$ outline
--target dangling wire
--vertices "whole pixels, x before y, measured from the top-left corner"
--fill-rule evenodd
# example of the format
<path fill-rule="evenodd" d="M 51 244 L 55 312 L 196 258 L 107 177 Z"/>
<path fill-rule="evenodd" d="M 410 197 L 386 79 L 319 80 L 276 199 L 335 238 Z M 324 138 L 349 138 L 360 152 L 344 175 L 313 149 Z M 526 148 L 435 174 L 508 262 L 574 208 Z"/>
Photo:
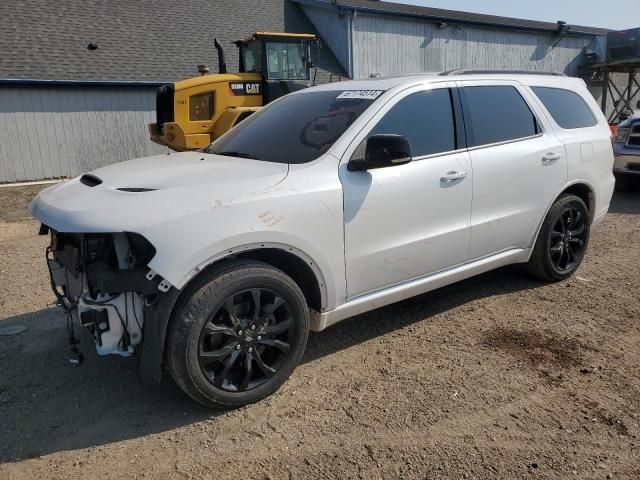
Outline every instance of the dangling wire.
<path fill-rule="evenodd" d="M 119 345 L 122 345 L 125 350 L 130 344 L 130 335 L 127 326 L 123 317 L 120 312 L 119 308 L 113 303 L 106 303 L 114 298 L 102 301 L 97 301 L 91 300 L 85 297 L 82 301 L 88 305 L 92 305 L 108 307 L 112 307 L 117 315 L 120 321 L 121 325 L 123 329 L 123 336 L 120 341 Z"/>
<path fill-rule="evenodd" d="M 76 366 L 83 362 L 83 354 L 78 350 L 77 346 L 80 342 L 76 339 L 73 323 L 73 317 L 72 312 L 78 308 L 79 296 L 74 301 L 69 303 L 65 297 L 59 292 L 54 280 L 52 267 L 50 263 L 52 250 L 50 244 L 45 251 L 45 258 L 49 272 L 51 287 L 59 305 L 62 307 L 66 315 L 66 324 L 71 352 L 69 359 L 70 364 Z M 65 284 L 68 285 L 68 279 L 67 270 L 64 268 L 65 280 Z M 82 276 L 80 292 L 84 290 L 84 276 Z"/>
<path fill-rule="evenodd" d="M 138 318 L 136 309 L 135 300 L 135 296 L 133 292 L 131 292 L 132 307 L 134 315 L 135 320 L 137 325 L 139 329 L 141 334 L 142 334 L 142 326 Z"/>

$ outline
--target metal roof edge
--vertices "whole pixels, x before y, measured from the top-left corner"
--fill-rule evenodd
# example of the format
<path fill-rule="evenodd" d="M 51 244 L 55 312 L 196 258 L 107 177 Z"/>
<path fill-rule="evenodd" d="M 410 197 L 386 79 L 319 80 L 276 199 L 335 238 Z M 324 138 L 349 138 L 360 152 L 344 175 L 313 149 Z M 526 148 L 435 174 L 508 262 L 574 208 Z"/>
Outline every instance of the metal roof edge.
<path fill-rule="evenodd" d="M 0 85 L 33 86 L 103 86 L 126 87 L 156 87 L 172 82 L 154 81 L 129 81 L 119 80 L 115 81 L 85 80 L 57 80 L 35 79 L 26 79 L 0 78 Z"/>
<path fill-rule="evenodd" d="M 445 15 L 425 14 L 387 10 L 373 6 L 368 6 L 346 5 L 337 3 L 333 4 L 323 0 L 292 0 L 293 2 L 305 5 L 331 10 L 337 10 L 340 12 L 351 11 L 353 12 L 360 11 L 368 13 L 375 13 L 384 15 L 408 17 L 429 19 L 437 21 L 446 21 L 455 24 L 464 24 L 506 29 L 533 31 L 549 33 L 553 33 L 556 29 L 551 27 L 539 27 L 511 24 L 504 24 L 476 19 L 464 19 L 449 17 Z M 570 30 L 563 32 L 562 36 L 585 36 L 594 37 L 604 35 L 612 30 L 603 28 L 579 26 L 567 24 Z M 507 17 L 501 17 L 508 20 L 527 20 Z M 588 30 L 571 30 L 572 27 L 578 29 L 590 29 Z M 462 11 L 462 13 L 472 13 Z M 398 5 L 404 5 L 399 2 Z"/>
<path fill-rule="evenodd" d="M 334 9 L 342 10 L 346 9 L 350 10 L 353 7 L 348 7 L 344 5 L 338 4 L 333 4 L 326 1 L 310 0 L 290 0 L 295 3 L 312 6 L 327 10 L 336 10 Z"/>

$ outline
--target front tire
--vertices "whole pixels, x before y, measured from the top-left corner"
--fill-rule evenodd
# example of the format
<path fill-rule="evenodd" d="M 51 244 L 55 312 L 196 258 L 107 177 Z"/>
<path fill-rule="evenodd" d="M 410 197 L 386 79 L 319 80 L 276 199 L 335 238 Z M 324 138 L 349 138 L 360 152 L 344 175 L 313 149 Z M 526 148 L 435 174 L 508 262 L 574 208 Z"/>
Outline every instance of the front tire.
<path fill-rule="evenodd" d="M 255 402 L 273 393 L 286 381 L 300 361 L 305 349 L 309 330 L 309 313 L 305 298 L 297 284 L 283 272 L 265 263 L 252 261 L 235 261 L 211 272 L 186 294 L 174 316 L 168 337 L 167 350 L 168 368 L 177 385 L 196 401 L 208 407 L 233 408 Z"/>
<path fill-rule="evenodd" d="M 552 282 L 560 281 L 570 277 L 579 267 L 584 257 L 588 244 L 590 234 L 589 213 L 584 201 L 575 195 L 565 194 L 558 198 L 549 211 L 543 223 L 531 256 L 526 268 L 531 275 L 539 279 Z"/>

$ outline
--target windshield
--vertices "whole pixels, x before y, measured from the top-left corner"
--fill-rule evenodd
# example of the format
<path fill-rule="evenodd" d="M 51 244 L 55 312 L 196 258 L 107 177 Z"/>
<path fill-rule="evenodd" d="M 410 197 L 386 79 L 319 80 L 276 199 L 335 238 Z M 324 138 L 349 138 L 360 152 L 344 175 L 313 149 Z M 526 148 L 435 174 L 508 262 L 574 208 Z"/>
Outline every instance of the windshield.
<path fill-rule="evenodd" d="M 204 150 L 208 153 L 256 159 L 280 163 L 300 164 L 312 161 L 324 154 L 340 137 L 346 130 L 383 92 L 379 91 L 320 91 L 289 95 L 250 117 Z"/>
<path fill-rule="evenodd" d="M 306 67 L 307 61 L 304 44 L 288 43 L 280 43 L 270 42 L 266 44 L 268 76 L 269 79 L 304 80 L 309 80 L 309 74 Z"/>

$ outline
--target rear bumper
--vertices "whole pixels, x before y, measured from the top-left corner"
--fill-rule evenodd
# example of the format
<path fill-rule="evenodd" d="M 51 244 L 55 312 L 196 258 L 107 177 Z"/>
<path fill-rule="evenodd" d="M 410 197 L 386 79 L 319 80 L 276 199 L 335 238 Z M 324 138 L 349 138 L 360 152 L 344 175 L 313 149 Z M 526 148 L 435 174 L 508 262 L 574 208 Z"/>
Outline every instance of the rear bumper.
<path fill-rule="evenodd" d="M 597 225 L 603 221 L 610 207 L 610 203 L 614 192 L 615 182 L 616 184 L 615 177 L 612 173 L 607 173 L 606 178 L 600 179 L 600 187 L 596 194 L 596 203 L 592 221 L 593 226 Z"/>
<path fill-rule="evenodd" d="M 614 158 L 614 163 L 613 172 L 616 178 L 625 177 L 640 177 L 640 152 L 627 153 L 617 152 Z"/>
<path fill-rule="evenodd" d="M 623 168 L 619 169 L 614 169 L 613 173 L 616 178 L 640 178 L 640 170 L 631 170 L 627 168 Z"/>

